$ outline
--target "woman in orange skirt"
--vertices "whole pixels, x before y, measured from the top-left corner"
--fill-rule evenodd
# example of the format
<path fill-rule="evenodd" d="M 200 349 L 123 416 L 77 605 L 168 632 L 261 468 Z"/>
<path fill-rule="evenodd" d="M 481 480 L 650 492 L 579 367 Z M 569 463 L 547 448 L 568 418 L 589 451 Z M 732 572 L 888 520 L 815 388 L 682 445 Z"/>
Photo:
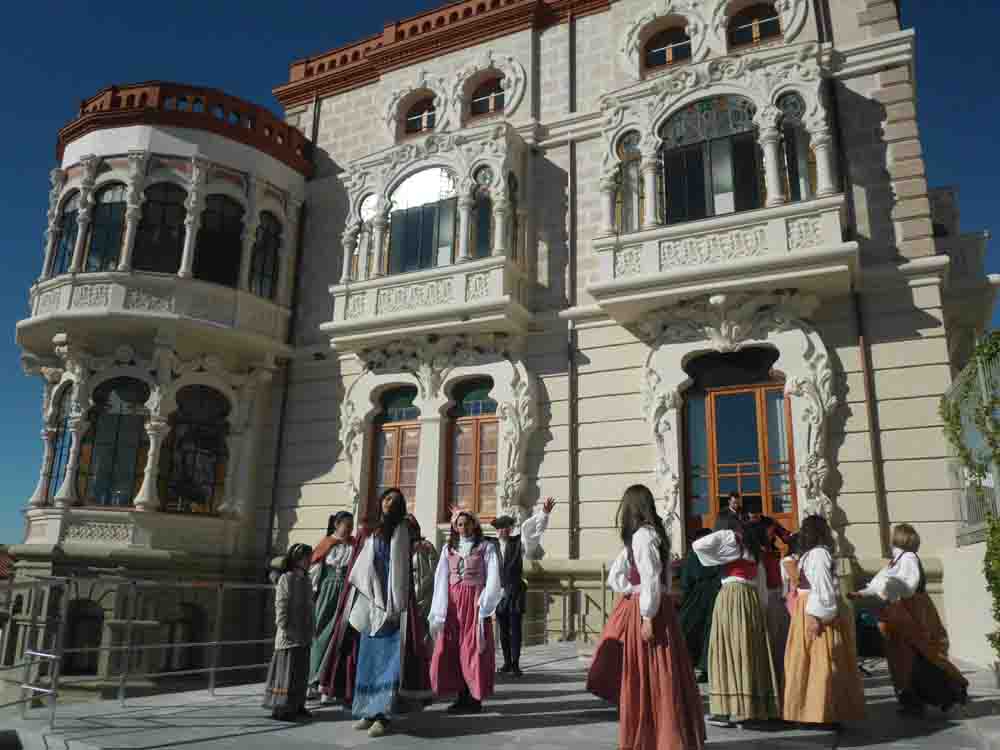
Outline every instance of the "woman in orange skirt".
<path fill-rule="evenodd" d="M 901 705 L 901 712 L 918 716 L 924 713 L 926 704 L 936 705 L 946 712 L 956 704 L 967 702 L 968 681 L 948 659 L 949 638 L 935 606 L 926 592 L 926 578 L 919 556 L 920 536 L 910 524 L 900 524 L 893 528 L 893 557 L 890 565 L 879 572 L 866 588 L 849 596 L 853 598 L 875 597 L 889 604 L 880 613 L 879 629 L 884 638 L 885 650 L 894 686 Z"/>
<path fill-rule="evenodd" d="M 849 607 L 841 603 L 834 568 L 832 533 L 826 519 L 817 515 L 804 518 L 798 538 L 800 552 L 798 590 L 795 609 L 791 622 L 785 656 L 785 672 L 786 684 L 783 703 L 783 716 L 786 721 L 822 725 L 838 725 L 844 722 L 862 720 L 865 714 L 864 690 L 857 664 L 854 623 Z"/>
<path fill-rule="evenodd" d="M 611 569 L 607 583 L 616 592 L 625 595 L 619 601 L 596 649 L 587 684 L 591 692 L 619 706 L 620 720 L 618 750 L 701 750 L 705 742 L 705 729 L 702 705 L 693 670 L 670 595 L 669 541 L 650 489 L 640 484 L 626 489 L 620 508 L 618 520 L 624 547 Z"/>

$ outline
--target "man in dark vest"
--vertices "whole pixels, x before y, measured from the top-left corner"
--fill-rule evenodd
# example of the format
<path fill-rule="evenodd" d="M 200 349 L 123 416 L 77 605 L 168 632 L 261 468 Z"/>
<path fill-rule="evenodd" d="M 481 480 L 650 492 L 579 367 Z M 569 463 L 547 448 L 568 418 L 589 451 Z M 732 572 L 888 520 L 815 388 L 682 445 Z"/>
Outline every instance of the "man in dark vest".
<path fill-rule="evenodd" d="M 498 533 L 498 549 L 500 561 L 500 573 L 503 595 L 496 613 L 504 662 L 499 672 L 512 674 L 519 677 L 522 673 L 519 664 L 522 636 L 522 619 L 525 608 L 527 588 L 523 576 L 523 561 L 526 556 L 530 560 L 540 560 L 544 554 L 540 541 L 547 527 L 550 513 L 555 506 L 555 500 L 550 497 L 544 501 L 542 509 L 521 524 L 518 534 L 513 534 L 517 519 L 509 515 L 503 515 L 495 519 L 492 524 Z"/>

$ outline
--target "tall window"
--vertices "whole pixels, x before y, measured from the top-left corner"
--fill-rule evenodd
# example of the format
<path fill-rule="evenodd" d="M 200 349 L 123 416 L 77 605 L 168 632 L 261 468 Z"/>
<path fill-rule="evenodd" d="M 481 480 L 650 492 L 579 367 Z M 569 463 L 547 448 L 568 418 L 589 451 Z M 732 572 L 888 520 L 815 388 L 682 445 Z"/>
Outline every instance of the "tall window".
<path fill-rule="evenodd" d="M 683 27 L 672 27 L 654 34 L 645 45 L 645 51 L 644 60 L 646 69 L 654 69 L 689 60 L 692 55 L 692 47 L 690 38 Z"/>
<path fill-rule="evenodd" d="M 229 403 L 220 393 L 206 386 L 192 385 L 182 388 L 177 395 L 178 410 L 172 418 L 173 428 L 164 450 L 160 475 L 160 496 L 165 499 L 165 509 L 175 512 L 213 513 L 224 495 L 226 467 L 229 456 L 227 446 Z"/>
<path fill-rule="evenodd" d="M 70 601 L 67 609 L 66 648 L 72 651 L 63 656 L 62 672 L 69 675 L 88 675 L 97 673 L 100 655 L 99 651 L 76 652 L 75 649 L 95 649 L 101 646 L 103 634 L 104 610 L 97 602 L 89 599 L 76 599 Z"/>
<path fill-rule="evenodd" d="M 409 110 L 406 115 L 404 126 L 404 132 L 407 134 L 415 134 L 432 130 L 434 129 L 436 120 L 436 111 L 433 97 L 427 97 L 414 104 Z"/>
<path fill-rule="evenodd" d="M 55 407 L 55 423 L 57 431 L 54 439 L 51 471 L 46 492 L 47 499 L 51 501 L 58 491 L 64 478 L 71 445 L 71 436 L 68 423 L 71 409 L 71 394 L 72 386 L 62 389 Z"/>
<path fill-rule="evenodd" d="M 779 98 L 777 103 L 783 114 L 782 121 L 782 142 L 784 154 L 784 176 L 786 193 L 791 201 L 809 200 L 815 196 L 816 184 L 816 161 L 809 142 L 809 136 L 802 123 L 802 119 L 805 113 L 805 105 L 801 97 L 794 93 L 786 93 Z"/>
<path fill-rule="evenodd" d="M 413 499 L 416 491 L 420 429 L 418 421 L 420 413 L 414 403 L 417 393 L 417 388 L 408 386 L 392 390 L 383 395 L 381 402 L 382 411 L 375 423 L 372 477 L 372 490 L 370 502 L 374 503 L 383 491 L 390 487 L 398 487 L 409 500 Z M 370 505 L 368 513 L 374 509 Z"/>
<path fill-rule="evenodd" d="M 733 16 L 729 21 L 728 32 L 728 39 L 730 47 L 735 47 L 760 44 L 781 37 L 782 33 L 780 17 L 773 3 L 758 3 L 746 8 Z"/>
<path fill-rule="evenodd" d="M 640 168 L 641 164 L 640 137 L 637 132 L 633 131 L 626 134 L 620 139 L 617 150 L 620 161 L 619 172 L 619 181 L 616 199 L 616 224 L 620 233 L 630 233 L 638 230 L 641 226 L 645 201 L 645 190 Z"/>
<path fill-rule="evenodd" d="M 183 189 L 170 183 L 159 183 L 146 188 L 141 220 L 137 233 L 134 254 L 134 268 L 139 271 L 167 273 L 177 273 L 180 267 L 185 235 L 184 221 L 186 216 L 185 200 L 187 195 Z"/>
<path fill-rule="evenodd" d="M 727 504 L 730 491 L 740 492 L 747 512 L 771 515 L 788 528 L 797 527 L 790 411 L 784 395 L 784 384 L 771 376 L 770 369 L 778 355 L 770 349 L 750 348 L 734 354 L 712 354 L 697 358 L 687 369 L 696 381 L 687 395 L 685 408 L 686 514 L 688 528 L 711 527 L 720 511 Z"/>
<path fill-rule="evenodd" d="M 497 402 L 488 396 L 493 382 L 487 378 L 457 385 L 453 394 L 455 404 L 450 413 L 448 500 L 443 511 L 453 506 L 469 509 L 487 519 L 495 517 L 497 512 L 497 500 L 496 496 L 497 478 L 499 424 L 497 416 Z"/>
<path fill-rule="evenodd" d="M 134 378 L 120 377 L 103 382 L 93 393 L 94 407 L 90 416 L 91 426 L 81 445 L 77 482 L 79 496 L 89 504 L 120 507 L 130 505 L 140 489 L 148 451 L 148 437 L 145 430 L 146 412 L 145 404 L 150 395 L 150 388 L 143 382 Z"/>
<path fill-rule="evenodd" d="M 251 260 L 250 279 L 250 288 L 251 292 L 265 298 L 273 300 L 276 295 L 279 276 L 282 226 L 278 219 L 271 212 L 262 212 L 256 240 Z"/>
<path fill-rule="evenodd" d="M 666 217 L 668 224 L 758 208 L 763 205 L 763 168 L 753 120 L 755 111 L 752 102 L 738 97 L 723 96 L 696 102 L 671 117 L 662 128 Z"/>
<path fill-rule="evenodd" d="M 392 274 L 429 268 L 453 263 L 457 230 L 457 192 L 453 176 L 445 169 L 431 168 L 412 175 L 401 183 L 391 196 L 392 209 L 390 227 L 388 270 Z"/>
<path fill-rule="evenodd" d="M 63 204 L 59 222 L 59 238 L 52 261 L 49 275 L 56 276 L 67 273 L 70 267 L 78 233 L 78 214 L 80 207 L 80 192 L 74 192 Z"/>
<path fill-rule="evenodd" d="M 243 240 L 242 237 L 244 209 L 238 202 L 224 195 L 209 195 L 206 200 L 198 234 L 198 238 L 193 267 L 193 274 L 195 278 L 235 288 L 239 282 Z"/>
<path fill-rule="evenodd" d="M 92 222 L 90 226 L 90 240 L 84 268 L 87 272 L 111 271 L 117 269 L 121 248 L 124 228 L 125 202 L 125 186 L 121 184 L 113 184 L 102 189 L 96 196 Z"/>
<path fill-rule="evenodd" d="M 505 104 L 505 94 L 503 86 L 503 76 L 488 80 L 477 87 L 472 95 L 470 103 L 470 115 L 479 116 L 503 112 Z"/>

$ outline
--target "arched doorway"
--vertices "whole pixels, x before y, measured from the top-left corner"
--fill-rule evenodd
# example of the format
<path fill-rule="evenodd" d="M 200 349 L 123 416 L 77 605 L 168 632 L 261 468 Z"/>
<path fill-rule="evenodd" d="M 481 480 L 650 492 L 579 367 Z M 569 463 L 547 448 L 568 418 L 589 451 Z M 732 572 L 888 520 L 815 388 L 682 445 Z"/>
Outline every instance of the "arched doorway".
<path fill-rule="evenodd" d="M 784 391 L 784 379 L 772 370 L 779 353 L 771 347 L 749 347 L 738 352 L 705 354 L 686 363 L 685 370 L 694 382 L 685 394 L 684 415 L 684 451 L 685 471 L 684 514 L 688 535 L 702 526 L 711 528 L 732 491 L 740 492 L 747 512 L 771 516 L 788 529 L 798 528 L 798 512 L 795 487 L 791 412 Z"/>

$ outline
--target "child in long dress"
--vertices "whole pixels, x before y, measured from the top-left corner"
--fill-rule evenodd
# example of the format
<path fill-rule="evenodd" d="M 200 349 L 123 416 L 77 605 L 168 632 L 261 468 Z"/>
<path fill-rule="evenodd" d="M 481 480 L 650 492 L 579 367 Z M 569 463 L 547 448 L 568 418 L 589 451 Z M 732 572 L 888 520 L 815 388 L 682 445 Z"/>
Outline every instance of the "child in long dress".
<path fill-rule="evenodd" d="M 353 514 L 347 511 L 341 511 L 330 517 L 326 537 L 315 547 L 309 572 L 314 595 L 314 616 L 316 631 L 310 654 L 310 698 L 319 698 L 319 685 L 329 647 L 337 630 L 341 596 L 344 589 L 355 540 L 352 535 L 354 523 Z"/>
<path fill-rule="evenodd" d="M 312 555 L 312 548 L 304 544 L 294 544 L 286 555 L 284 567 L 275 589 L 275 615 L 276 625 L 275 644 L 266 682 L 264 707 L 272 709 L 272 718 L 284 721 L 293 721 L 300 716 L 309 717 L 309 713 L 305 708 L 309 677 L 309 659 L 314 627 L 311 585 L 306 572 Z"/>
<path fill-rule="evenodd" d="M 586 683 L 589 691 L 619 706 L 620 720 L 618 747 L 642 750 L 699 750 L 704 747 L 706 737 L 702 703 L 670 593 L 670 552 L 669 539 L 649 488 L 635 484 L 626 490 L 621 503 L 618 522 L 624 547 L 611 568 L 607 584 L 616 592 L 623 594 L 605 628 L 596 649 Z"/>

